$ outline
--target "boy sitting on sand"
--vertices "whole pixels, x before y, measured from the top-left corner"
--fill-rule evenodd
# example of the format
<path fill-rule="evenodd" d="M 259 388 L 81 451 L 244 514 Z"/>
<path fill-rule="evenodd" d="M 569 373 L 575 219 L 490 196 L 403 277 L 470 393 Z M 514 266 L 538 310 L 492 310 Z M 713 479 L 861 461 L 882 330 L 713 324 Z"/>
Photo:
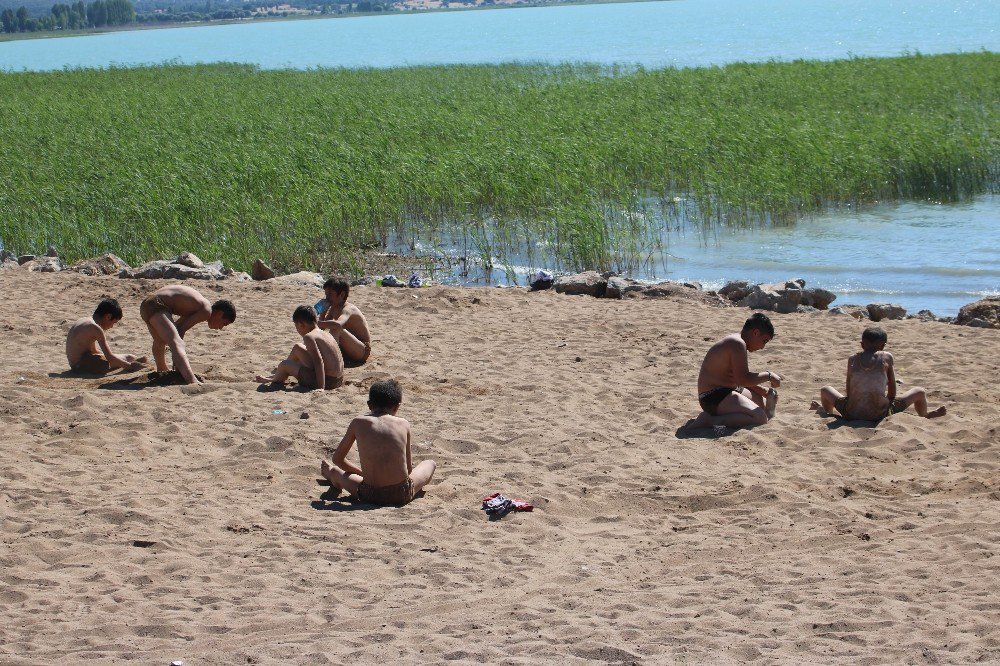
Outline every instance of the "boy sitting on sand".
<path fill-rule="evenodd" d="M 283 384 L 290 377 L 295 377 L 302 388 L 309 390 L 320 390 L 337 388 L 342 384 L 344 365 L 340 350 L 332 337 L 317 327 L 317 316 L 313 307 L 304 305 L 296 308 L 292 316 L 293 322 L 297 332 L 302 336 L 302 342 L 294 345 L 287 359 L 281 362 L 272 377 L 257 375 L 256 380 L 263 383 Z"/>
<path fill-rule="evenodd" d="M 152 350 L 157 372 L 166 372 L 168 368 L 166 362 L 166 348 L 170 348 L 175 368 L 187 383 L 200 383 L 200 379 L 195 376 L 187 357 L 183 338 L 187 331 L 198 323 L 207 322 L 210 329 L 219 330 L 234 322 L 236 317 L 235 307 L 229 300 L 220 300 L 212 304 L 194 288 L 178 285 L 171 285 L 159 289 L 142 301 L 139 314 L 146 324 L 153 339 Z"/>
<path fill-rule="evenodd" d="M 146 357 L 137 358 L 133 355 L 117 356 L 111 352 L 105 333 L 122 319 L 123 313 L 119 303 L 114 298 L 105 298 L 98 305 L 91 317 L 79 319 L 70 326 L 66 342 L 66 354 L 72 371 L 80 373 L 102 375 L 113 369 L 122 368 L 136 369 L 146 362 Z M 98 345 L 103 354 L 99 353 Z"/>
<path fill-rule="evenodd" d="M 861 340 L 862 351 L 850 357 L 847 364 L 846 395 L 842 395 L 830 385 L 821 388 L 821 403 L 812 402 L 811 408 L 830 415 L 834 410 L 848 420 L 880 421 L 891 414 L 901 412 L 912 404 L 920 417 L 935 418 L 947 414 L 944 405 L 929 413 L 925 389 L 916 387 L 897 397 L 892 355 L 882 350 L 887 342 L 887 333 L 879 327 L 869 327 L 863 332 Z"/>
<path fill-rule="evenodd" d="M 368 405 L 370 413 L 354 418 L 332 457 L 333 463 L 321 462 L 321 474 L 335 487 L 349 492 L 364 502 L 385 506 L 404 506 L 431 480 L 436 467 L 435 461 L 425 460 L 416 467 L 412 468 L 410 423 L 396 415 L 402 400 L 401 386 L 394 380 L 377 381 L 370 387 Z M 361 468 L 345 459 L 356 440 Z"/>
<path fill-rule="evenodd" d="M 320 328 L 327 330 L 336 339 L 345 359 L 354 363 L 361 364 L 367 360 L 371 352 L 370 335 L 366 319 L 358 307 L 347 301 L 350 288 L 349 282 L 344 277 L 332 277 L 324 283 L 325 298 L 317 304 L 317 309 L 321 308 L 319 324 Z"/>
<path fill-rule="evenodd" d="M 690 427 L 726 426 L 735 428 L 762 425 L 774 416 L 777 393 L 772 389 L 765 390 L 758 385 L 768 381 L 774 389 L 781 385 L 782 376 L 770 371 L 758 373 L 748 371 L 748 354 L 762 349 L 774 337 L 774 328 L 768 317 L 761 313 L 756 313 L 746 320 L 740 334 L 732 334 L 715 343 L 708 351 L 703 361 L 698 379 L 699 402 L 703 411 Z"/>

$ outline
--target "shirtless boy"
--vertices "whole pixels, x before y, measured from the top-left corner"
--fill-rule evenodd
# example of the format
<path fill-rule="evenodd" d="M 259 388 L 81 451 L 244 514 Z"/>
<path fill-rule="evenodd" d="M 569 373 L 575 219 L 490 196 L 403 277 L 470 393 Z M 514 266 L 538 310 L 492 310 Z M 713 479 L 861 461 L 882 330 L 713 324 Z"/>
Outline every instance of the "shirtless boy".
<path fill-rule="evenodd" d="M 887 342 L 887 333 L 879 327 L 869 327 L 863 332 L 861 341 L 862 351 L 850 357 L 847 364 L 846 395 L 842 395 L 830 385 L 821 388 L 821 403 L 812 402 L 811 409 L 831 414 L 835 411 L 845 418 L 852 420 L 879 421 L 912 405 L 920 417 L 935 418 L 947 414 L 944 405 L 929 413 L 925 389 L 917 386 L 897 397 L 892 354 L 883 350 Z"/>
<path fill-rule="evenodd" d="M 312 306 L 298 306 L 291 317 L 296 330 L 302 337 L 302 342 L 294 345 L 287 359 L 281 362 L 272 376 L 257 375 L 256 380 L 263 383 L 284 384 L 289 377 L 295 377 L 302 388 L 309 390 L 320 390 L 337 388 L 342 384 L 344 366 L 339 347 L 331 336 L 317 327 L 317 314 Z"/>
<path fill-rule="evenodd" d="M 768 317 L 761 313 L 756 313 L 747 319 L 740 333 L 730 335 L 716 342 L 708 351 L 703 361 L 698 379 L 699 402 L 704 412 L 693 422 L 692 427 L 725 426 L 738 428 L 762 425 L 773 417 L 777 394 L 772 390 L 766 390 L 758 385 L 767 382 L 776 389 L 780 385 L 782 377 L 773 371 L 751 372 L 748 367 L 748 354 L 762 349 L 774 337 L 774 328 Z"/>
<path fill-rule="evenodd" d="M 220 300 L 212 304 L 194 288 L 172 284 L 161 288 L 142 301 L 139 314 L 146 324 L 153 339 L 152 351 L 158 373 L 168 371 L 165 354 L 168 347 L 171 351 L 174 366 L 188 384 L 201 383 L 193 372 L 187 357 L 183 338 L 187 331 L 197 324 L 205 321 L 212 330 L 219 330 L 234 322 L 236 317 L 235 307 L 229 300 Z"/>
<path fill-rule="evenodd" d="M 367 360 L 371 352 L 370 335 L 366 319 L 358 307 L 347 301 L 350 288 L 349 282 L 344 277 L 332 277 L 324 283 L 325 298 L 320 302 L 323 307 L 318 324 L 321 329 L 328 330 L 337 341 L 342 351 L 345 360 L 360 364 Z"/>
<path fill-rule="evenodd" d="M 105 333 L 122 319 L 123 313 L 119 303 L 114 298 L 105 298 L 98 305 L 92 317 L 79 319 L 70 326 L 66 342 L 66 354 L 72 371 L 87 374 L 104 375 L 114 368 L 138 368 L 147 361 L 145 357 L 137 358 L 131 355 L 118 356 L 111 352 Z"/>
<path fill-rule="evenodd" d="M 361 501 L 384 506 L 404 506 L 431 480 L 436 467 L 435 461 L 425 460 L 414 468 L 411 461 L 411 440 L 410 423 L 396 415 L 402 400 L 401 388 L 395 380 L 377 381 L 370 387 L 368 405 L 370 413 L 354 418 L 332 457 L 333 463 L 321 462 L 321 473 L 333 486 L 357 496 Z M 356 440 L 361 467 L 345 459 Z"/>

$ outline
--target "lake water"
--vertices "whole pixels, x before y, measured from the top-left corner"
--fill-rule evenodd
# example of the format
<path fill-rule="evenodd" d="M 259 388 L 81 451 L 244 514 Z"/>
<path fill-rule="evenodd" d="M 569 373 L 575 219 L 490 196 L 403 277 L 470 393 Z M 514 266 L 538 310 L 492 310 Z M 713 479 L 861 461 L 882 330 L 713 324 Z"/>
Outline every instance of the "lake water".
<path fill-rule="evenodd" d="M 845 58 L 853 55 L 894 56 L 909 52 L 933 53 L 1000 49 L 1000 8 L 995 0 L 677 0 L 673 1 L 449 12 L 273 22 L 120 32 L 55 39 L 24 40 L 0 43 L 0 70 L 42 70 L 165 62 L 193 63 L 226 61 L 257 64 L 264 68 L 381 67 L 425 64 L 490 63 L 514 61 L 632 63 L 649 67 L 718 65 L 736 61 Z"/>
<path fill-rule="evenodd" d="M 0 42 L 0 70 L 36 70 L 155 63 L 243 62 L 267 68 L 365 67 L 521 61 L 623 63 L 655 67 L 720 65 L 736 61 L 817 59 L 984 50 L 1000 51 L 1000 5 L 994 0 L 679 0 L 658 2 L 393 15 L 120 32 L 69 38 Z M 941 315 L 954 315 L 962 304 L 1000 291 L 1000 196 L 986 196 L 961 204 L 901 203 L 855 211 L 844 209 L 809 217 L 789 226 L 765 226 L 755 229 L 709 228 L 686 223 L 663 233 L 666 255 L 655 257 L 637 277 L 696 280 L 715 288 L 726 280 L 777 281 L 797 276 L 841 294 L 840 302 L 894 301 L 914 310 L 927 307 Z M 522 281 L 530 266 L 516 267 Z M 483 278 L 474 271 L 463 279 Z"/>
<path fill-rule="evenodd" d="M 823 287 L 839 295 L 835 304 L 899 303 L 912 313 L 926 308 L 941 316 L 954 316 L 962 305 L 989 295 L 1000 295 L 1000 195 L 985 195 L 964 203 L 905 202 L 875 205 L 856 210 L 846 207 L 815 214 L 786 225 L 770 224 L 754 227 L 707 226 L 680 216 L 662 224 L 661 243 L 663 248 L 631 276 L 645 280 L 699 281 L 707 288 L 718 289 L 730 280 L 741 279 L 756 283 L 804 278 L 809 286 Z M 493 271 L 487 274 L 478 265 L 459 265 L 436 276 L 443 282 L 470 283 L 526 284 L 538 268 L 527 257 L 508 257 L 508 271 L 503 268 L 504 260 L 496 259 Z M 464 252 L 460 243 L 433 246 L 436 252 L 456 256 Z"/>

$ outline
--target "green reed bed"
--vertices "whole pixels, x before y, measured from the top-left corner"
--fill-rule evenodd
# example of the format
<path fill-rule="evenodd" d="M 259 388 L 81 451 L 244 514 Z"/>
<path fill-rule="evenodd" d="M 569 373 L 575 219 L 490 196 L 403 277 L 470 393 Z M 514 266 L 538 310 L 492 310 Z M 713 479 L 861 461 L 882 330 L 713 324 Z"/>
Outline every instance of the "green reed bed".
<path fill-rule="evenodd" d="M 731 219 L 766 214 L 789 215 L 831 203 L 899 198 L 953 198 L 997 189 L 1000 158 L 1000 54 L 978 53 L 826 62 L 739 64 L 721 68 L 646 71 L 577 66 L 507 65 L 358 70 L 266 71 L 235 64 L 0 74 L 0 241 L 21 253 L 56 246 L 68 260 L 113 251 L 132 263 L 185 250 L 244 269 L 258 256 L 283 268 L 354 269 L 361 250 L 379 247 L 405 224 L 411 236 L 433 238 L 442 230 L 458 231 L 474 254 L 496 257 L 529 245 L 547 265 L 606 268 L 624 253 L 642 254 L 654 240 L 650 195 L 685 195 L 707 217 Z"/>

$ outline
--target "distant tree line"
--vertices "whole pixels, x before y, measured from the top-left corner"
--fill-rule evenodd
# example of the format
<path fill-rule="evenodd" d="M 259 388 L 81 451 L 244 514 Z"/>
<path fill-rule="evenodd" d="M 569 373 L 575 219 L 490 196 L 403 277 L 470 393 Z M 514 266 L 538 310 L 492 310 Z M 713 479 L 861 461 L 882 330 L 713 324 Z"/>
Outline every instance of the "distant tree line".
<path fill-rule="evenodd" d="M 17 33 L 56 30 L 67 30 L 124 25 L 136 21 L 136 13 L 130 0 L 96 0 L 86 5 L 81 0 L 73 4 L 54 4 L 49 14 L 38 17 L 32 17 L 24 5 L 15 10 L 8 8 L 0 11 L 0 27 L 4 33 Z"/>

